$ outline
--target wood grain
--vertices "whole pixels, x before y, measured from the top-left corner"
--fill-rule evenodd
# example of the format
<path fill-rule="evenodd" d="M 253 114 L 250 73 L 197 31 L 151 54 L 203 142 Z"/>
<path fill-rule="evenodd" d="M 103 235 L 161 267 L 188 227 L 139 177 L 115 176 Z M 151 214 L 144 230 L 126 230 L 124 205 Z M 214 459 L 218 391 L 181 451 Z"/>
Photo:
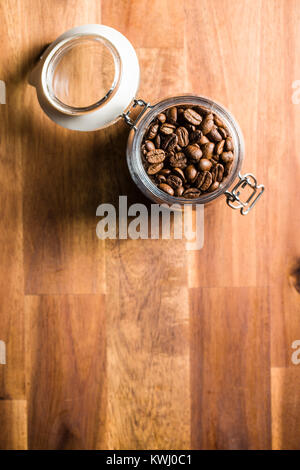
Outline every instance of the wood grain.
<path fill-rule="evenodd" d="M 272 423 L 272 433 L 273 439 L 272 446 L 274 450 L 278 450 L 282 449 L 289 450 L 299 450 L 300 445 L 299 438 L 300 414 L 299 415 L 300 399 L 299 389 L 300 387 L 300 370 L 295 367 L 291 368 L 272 368 L 272 415 L 273 419 Z"/>
<path fill-rule="evenodd" d="M 300 253 L 299 241 L 300 215 L 298 208 L 300 197 L 298 189 L 300 173 L 300 164 L 298 152 L 300 116 L 299 108 L 292 103 L 292 84 L 299 72 L 299 60 L 297 49 L 299 34 L 300 2 L 293 2 L 289 5 L 285 1 L 278 3 L 278 10 L 275 15 L 270 3 L 264 4 L 263 14 L 268 15 L 274 28 L 269 27 L 263 30 L 262 37 L 263 45 L 261 58 L 265 73 L 261 80 L 261 96 L 263 100 L 263 113 L 262 118 L 273 123 L 269 132 L 260 129 L 260 138 L 264 138 L 266 147 L 271 152 L 276 141 L 276 152 L 278 158 L 268 158 L 268 175 L 270 188 L 276 196 L 268 213 L 268 233 L 270 260 L 270 283 L 275 286 L 286 284 L 294 264 L 298 262 Z M 283 174 L 287 175 L 287 193 L 282 196 L 278 193 L 278 183 Z M 275 51 L 268 47 L 270 42 L 275 40 L 275 36 L 280 38 L 279 50 Z M 274 81 L 271 65 L 277 70 L 276 79 L 277 86 L 270 87 L 270 83 Z M 283 55 L 285 63 L 283 68 L 279 56 Z M 291 16 L 290 7 L 294 8 Z"/>
<path fill-rule="evenodd" d="M 292 363 L 291 358 L 293 352 L 292 345 L 293 341 L 300 339 L 300 323 L 299 325 L 300 310 L 299 293 L 296 289 L 291 278 L 291 281 L 271 288 L 270 293 L 270 308 L 272 313 L 271 332 L 272 339 L 271 358 L 272 367 L 278 367 L 295 368 Z"/>
<path fill-rule="evenodd" d="M 6 342 L 7 364 L 0 364 L 0 448 L 67 449 L 166 449 L 174 448 L 230 449 L 300 449 L 300 399 L 298 366 L 291 364 L 291 343 L 300 338 L 299 318 L 300 280 L 299 144 L 300 106 L 292 103 L 293 82 L 300 79 L 300 2 L 296 0 L 133 0 L 1 0 L 0 7 L 1 27 L 0 79 L 6 82 L 8 104 L 1 104 L 0 177 L 1 216 L 0 221 L 0 340 Z M 135 46 L 141 66 L 139 97 L 154 102 L 166 97 L 187 92 L 208 96 L 224 104 L 237 119 L 244 134 L 246 151 L 242 172 L 253 172 L 267 190 L 253 212 L 244 218 L 227 207 L 222 200 L 205 208 L 205 247 L 197 252 L 186 252 L 185 240 L 98 240 L 96 236 L 96 207 L 104 201 L 118 205 L 118 195 L 128 195 L 128 205 L 137 202 L 149 204 L 130 180 L 125 155 L 129 128 L 122 122 L 96 133 L 76 133 L 59 128 L 42 113 L 33 88 L 27 84 L 28 75 L 44 46 L 75 25 L 101 22 L 120 30 Z"/>
<path fill-rule="evenodd" d="M 107 299 L 107 330 L 108 352 L 107 360 L 108 380 L 108 448 L 123 449 L 190 449 L 189 346 L 188 295 L 187 291 L 184 252 L 181 248 L 182 241 L 166 241 L 162 243 L 150 239 L 141 245 L 138 240 L 117 241 L 111 245 L 111 256 L 107 270 L 109 291 L 115 293 Z M 137 263 L 137 259 L 144 257 L 144 263 Z"/>
<path fill-rule="evenodd" d="M 191 312 L 191 356 L 192 406 L 194 410 L 192 417 L 192 447 L 198 449 L 269 449 L 271 444 L 270 407 L 270 354 L 268 290 L 264 288 L 203 288 L 190 290 Z"/>
<path fill-rule="evenodd" d="M 278 183 L 283 174 L 287 175 L 287 194 L 275 198 L 273 205 L 268 212 L 268 238 L 269 242 L 268 253 L 270 257 L 269 283 L 272 287 L 271 294 L 272 328 L 272 366 L 279 367 L 291 367 L 291 345 L 293 341 L 300 338 L 299 321 L 299 314 L 300 296 L 298 287 L 299 283 L 299 271 L 300 247 L 299 243 L 300 215 L 299 211 L 300 195 L 298 190 L 300 173 L 300 164 L 298 152 L 300 117 L 299 108 L 292 103 L 292 83 L 299 72 L 299 59 L 297 51 L 297 42 L 299 35 L 300 6 L 298 2 L 292 2 L 293 10 L 293 16 L 286 2 L 282 2 L 278 5 L 279 9 L 276 15 L 269 4 L 264 5 L 263 13 L 269 17 L 274 28 L 269 27 L 263 31 L 262 63 L 264 64 L 265 75 L 261 78 L 261 94 L 264 98 L 263 118 L 273 122 L 269 134 L 260 130 L 261 138 L 265 139 L 267 148 L 271 150 L 275 140 L 278 159 L 269 158 L 268 175 L 270 188 L 277 194 Z M 270 41 L 274 41 L 276 37 L 281 39 L 277 53 L 268 47 Z M 278 70 L 276 81 L 277 86 L 270 87 L 270 81 L 274 81 L 271 65 Z M 284 57 L 285 64 L 283 69 L 278 56 Z"/>
<path fill-rule="evenodd" d="M 0 400 L 0 414 L 1 442 L 0 450 L 27 450 L 27 404 L 26 400 Z"/>
<path fill-rule="evenodd" d="M 21 50 L 14 50 L 13 44 L 7 44 L 1 55 L 1 79 L 6 82 L 7 104 L 0 106 L 1 137 L 0 150 L 0 185 L 1 219 L 0 242 L 1 249 L 0 256 L 0 340 L 4 341 L 6 346 L 7 365 L 0 365 L 0 398 L 25 399 L 25 376 L 24 372 L 25 358 L 24 340 L 23 285 L 24 281 L 23 270 L 23 231 L 22 208 L 22 144 L 18 130 L 15 126 L 15 109 L 22 108 L 23 97 L 17 77 L 13 84 L 10 80 L 10 69 L 18 66 L 21 56 Z M 4 15 L 2 3 L 0 9 L 0 14 L 4 19 L 3 32 L 8 32 L 12 26 L 12 14 Z"/>
<path fill-rule="evenodd" d="M 299 273 L 299 235 L 300 224 L 298 183 L 300 166 L 297 152 L 300 118 L 299 111 L 292 101 L 292 84 L 299 70 L 299 55 L 298 50 L 300 10 L 298 2 L 277 2 L 275 11 L 273 1 L 254 2 L 220 1 L 211 2 L 193 2 L 192 9 L 186 10 L 188 27 L 194 30 L 196 35 L 187 39 L 189 54 L 196 56 L 196 63 L 188 63 L 190 70 L 189 77 L 197 91 L 217 98 L 231 109 L 242 127 L 246 144 L 245 169 L 253 171 L 267 187 L 265 196 L 251 217 L 242 220 L 235 214 L 226 214 L 220 204 L 208 207 L 205 213 L 205 249 L 193 256 L 189 271 L 189 286 L 225 287 L 236 286 L 271 286 L 269 300 L 271 335 L 271 366 L 293 367 L 291 360 L 291 343 L 299 337 Z M 278 187 L 283 174 L 287 179 L 286 192 L 282 193 Z M 288 428 L 289 418 L 281 414 L 283 434 Z M 296 442 L 299 436 L 294 425 L 293 430 L 295 434 L 291 441 Z M 205 43 L 205 50 L 196 47 L 200 42 Z M 200 75 L 200 70 L 204 65 L 207 73 Z M 272 424 L 276 427 L 278 408 Z M 289 375 L 292 385 L 294 376 L 292 370 Z M 220 20 L 219 10 L 223 10 L 223 21 Z M 195 28 L 199 19 L 203 28 Z M 276 387 L 276 383 L 271 391 L 272 397 Z M 299 412 L 294 410 L 296 421 Z M 284 57 L 284 67 L 280 57 Z M 287 443 L 290 435 L 287 430 Z M 271 47 L 276 43 L 278 47 Z"/>
<path fill-rule="evenodd" d="M 120 449 L 185 449 L 190 447 L 189 337 L 188 298 L 184 240 L 160 240 L 136 240 L 106 241 L 107 319 L 107 381 L 108 393 L 107 444 L 109 448 Z M 160 94 L 168 95 L 173 88 L 183 88 L 185 77 L 181 61 L 182 50 L 166 50 L 140 48 L 138 53 L 142 68 L 151 58 L 153 65 L 151 71 L 143 71 L 140 96 L 151 101 L 159 98 Z M 104 170 L 109 175 L 111 167 L 120 169 L 118 173 L 112 174 L 105 186 L 106 201 L 112 201 L 118 208 L 118 194 L 128 195 L 128 204 L 145 202 L 148 208 L 150 204 L 142 198 L 138 190 L 132 185 L 124 157 L 128 130 L 121 122 L 116 129 L 108 129 L 101 135 L 105 163 Z M 168 61 L 172 56 L 172 68 L 168 70 Z"/>
<path fill-rule="evenodd" d="M 105 265 L 104 242 L 97 238 L 95 228 L 95 214 L 97 205 L 101 202 L 101 170 L 97 163 L 102 154 L 98 150 L 93 136 L 74 134 L 70 137 L 67 133 L 59 129 L 43 116 L 39 127 L 33 120 L 30 124 L 31 145 L 39 149 L 38 153 L 29 152 L 25 160 L 24 207 L 24 238 L 25 292 L 29 294 L 48 294 L 79 293 L 84 294 L 105 292 Z M 47 141 L 47 147 L 42 143 Z M 39 158 L 42 153 L 43 159 Z"/>
<path fill-rule="evenodd" d="M 95 134 L 69 132 L 56 125 L 43 114 L 37 104 L 34 88 L 29 87 L 25 80 L 22 83 L 24 109 L 20 122 L 23 144 L 27 149 L 24 155 L 24 240 L 25 292 L 29 294 L 98 293 L 105 293 L 105 266 L 104 243 L 97 239 L 95 229 L 95 210 L 102 197 L 101 185 L 102 175 L 98 164 L 102 151 L 97 147 Z M 63 11 L 61 2 L 55 1 L 47 5 L 39 24 L 34 11 L 24 10 L 35 27 L 30 33 L 31 41 L 40 51 L 47 42 L 53 40 L 62 32 L 76 24 L 82 24 L 92 22 L 101 23 L 101 10 L 98 2 L 76 1 L 68 2 L 68 9 Z M 42 4 L 37 2 L 37 10 L 41 12 Z M 41 35 L 41 30 L 47 31 L 47 37 Z M 72 11 L 71 16 L 67 13 Z"/>
<path fill-rule="evenodd" d="M 106 360 L 105 331 L 106 325 L 103 295 L 86 295 L 63 296 L 26 296 L 27 349 L 29 352 L 27 372 L 28 382 L 28 443 L 30 449 L 82 449 L 105 448 L 106 396 Z"/>
<path fill-rule="evenodd" d="M 117 29 L 132 41 L 136 47 L 149 48 L 179 48 L 183 47 L 184 38 L 183 31 L 181 27 L 184 14 L 184 0 L 146 0 L 142 1 L 136 0 L 113 0 L 102 2 L 102 22 Z"/>
<path fill-rule="evenodd" d="M 234 0 L 230 2 L 221 0 L 212 2 L 204 0 L 203 2 L 191 1 L 186 9 L 186 28 L 196 33 L 187 36 L 187 54 L 194 59 L 187 62 L 188 76 L 193 92 L 207 96 L 211 96 L 229 109 L 237 119 L 244 133 L 246 152 L 242 172 L 253 172 L 261 182 L 268 186 L 267 173 L 263 171 L 262 155 L 257 149 L 260 144 L 257 133 L 259 120 L 259 99 L 258 88 L 251 87 L 260 77 L 260 53 L 261 10 L 258 2 Z M 251 216 L 244 218 L 227 207 L 224 199 L 205 208 L 205 249 L 195 254 L 190 282 L 191 287 L 205 286 L 210 287 L 250 286 L 268 285 L 264 267 L 259 262 L 265 250 L 266 195 Z M 259 158 L 260 166 L 256 163 Z"/>

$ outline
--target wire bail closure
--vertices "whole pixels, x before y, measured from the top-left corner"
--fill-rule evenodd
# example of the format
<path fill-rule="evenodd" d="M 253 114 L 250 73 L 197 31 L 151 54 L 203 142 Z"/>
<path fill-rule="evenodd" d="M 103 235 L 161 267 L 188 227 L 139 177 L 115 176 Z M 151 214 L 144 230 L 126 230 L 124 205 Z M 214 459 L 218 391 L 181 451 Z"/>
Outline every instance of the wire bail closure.
<path fill-rule="evenodd" d="M 128 110 L 127 112 L 122 114 L 122 116 L 125 121 L 129 126 L 135 130 L 137 129 L 136 126 L 137 121 L 142 117 L 147 110 L 148 108 L 152 108 L 151 104 L 141 99 L 134 99 L 133 104 Z M 133 109 L 137 107 L 138 106 L 143 107 L 142 111 L 140 112 L 134 121 L 131 119 L 130 114 Z"/>
<path fill-rule="evenodd" d="M 240 209 L 241 215 L 247 215 L 257 202 L 262 195 L 265 189 L 264 185 L 258 185 L 255 177 L 250 173 L 243 175 L 239 171 L 239 179 L 240 179 L 231 191 L 224 191 L 227 199 L 227 203 L 231 208 L 236 209 Z M 252 192 L 246 201 L 242 201 L 240 198 L 240 192 L 239 188 L 243 189 L 247 186 L 249 186 L 252 188 Z"/>

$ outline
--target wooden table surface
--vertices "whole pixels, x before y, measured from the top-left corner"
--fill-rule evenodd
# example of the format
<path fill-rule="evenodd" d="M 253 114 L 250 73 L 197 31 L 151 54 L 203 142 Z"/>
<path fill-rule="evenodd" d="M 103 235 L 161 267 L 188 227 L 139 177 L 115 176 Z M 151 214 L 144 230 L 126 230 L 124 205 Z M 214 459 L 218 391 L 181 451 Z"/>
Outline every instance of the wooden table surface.
<path fill-rule="evenodd" d="M 300 106 L 293 102 L 293 83 L 300 78 L 300 0 L 0 0 L 1 36 L 0 77 L 6 84 L 7 104 L 1 104 L 0 181 L 1 214 L 0 221 L 0 340 L 6 344 L 6 364 L 0 365 L 0 449 L 300 449 L 300 367 L 291 362 L 293 340 L 300 340 L 300 162 Z M 128 129 L 124 123 L 93 133 L 76 133 L 61 128 L 48 119 L 39 107 L 34 89 L 27 84 L 28 75 L 41 49 L 70 27 L 87 23 L 101 23 L 114 27 L 128 37 L 138 53 L 142 74 L 139 96 L 153 101 L 187 91 L 210 97 L 224 104 L 236 117 L 245 135 L 246 155 L 243 170 L 253 172 L 267 188 L 262 199 L 250 215 L 244 218 L 221 202 L 205 208 L 205 240 L 203 250 L 188 252 L 184 240 L 99 240 L 96 235 L 96 207 L 103 202 L 117 203 L 119 194 L 127 194 L 130 202 L 146 202 L 131 180 L 126 165 L 125 152 Z"/>

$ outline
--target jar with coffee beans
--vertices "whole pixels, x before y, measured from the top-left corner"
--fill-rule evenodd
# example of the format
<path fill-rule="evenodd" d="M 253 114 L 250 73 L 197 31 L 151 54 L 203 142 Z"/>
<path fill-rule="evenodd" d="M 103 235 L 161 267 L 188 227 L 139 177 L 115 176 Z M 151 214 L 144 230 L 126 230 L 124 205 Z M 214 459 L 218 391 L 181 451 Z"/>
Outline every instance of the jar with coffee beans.
<path fill-rule="evenodd" d="M 244 155 L 244 140 L 238 124 L 233 116 L 221 105 L 211 99 L 191 94 L 185 94 L 161 100 L 153 105 L 143 99 L 136 99 L 140 75 L 138 60 L 133 47 L 123 35 L 112 28 L 102 25 L 84 25 L 68 31 L 47 47 L 30 77 L 30 83 L 35 86 L 40 104 L 49 117 L 59 124 L 70 129 L 85 131 L 98 130 L 123 118 L 130 127 L 127 149 L 127 162 L 132 179 L 142 192 L 153 201 L 170 205 L 207 204 L 225 195 L 228 205 L 246 215 L 262 195 L 264 188 L 251 173 L 242 175 L 240 171 Z M 86 66 L 94 70 L 82 70 L 82 64 L 89 53 Z M 88 75 L 92 82 L 86 87 L 84 81 Z M 133 119 L 133 109 L 139 109 L 139 115 Z M 248 190 L 246 199 L 241 196 L 246 186 Z M 101 63 L 101 72 L 99 75 L 99 63 Z"/>
<path fill-rule="evenodd" d="M 223 106 L 208 98 L 187 94 L 180 96 L 168 98 L 152 105 L 139 100 L 134 103 L 143 107 L 143 111 L 134 123 L 130 120 L 128 112 L 125 117 L 132 128 L 129 137 L 127 151 L 127 161 L 132 178 L 144 194 L 155 202 L 170 204 L 207 204 L 225 194 L 228 206 L 240 210 L 244 216 L 248 213 L 263 193 L 264 185 L 258 185 L 255 177 L 251 174 L 241 175 L 240 171 L 244 155 L 244 140 L 238 124 L 234 118 Z M 250 186 L 250 195 L 244 202 L 240 197 L 241 190 L 246 186 Z M 233 190 L 228 189 L 234 184 Z"/>

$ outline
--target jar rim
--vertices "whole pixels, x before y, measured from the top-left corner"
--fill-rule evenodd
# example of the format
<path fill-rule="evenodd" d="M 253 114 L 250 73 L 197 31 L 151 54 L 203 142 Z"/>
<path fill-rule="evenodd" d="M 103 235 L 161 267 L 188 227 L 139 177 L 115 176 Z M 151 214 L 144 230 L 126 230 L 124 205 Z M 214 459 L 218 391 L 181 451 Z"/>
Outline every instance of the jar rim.
<path fill-rule="evenodd" d="M 138 58 L 135 50 L 132 45 L 126 37 L 115 29 L 108 26 L 96 24 L 87 24 L 70 29 L 60 36 L 45 49 L 39 61 L 31 72 L 29 79 L 29 83 L 36 88 L 37 97 L 43 110 L 53 121 L 62 126 L 69 129 L 81 131 L 93 131 L 107 127 L 117 122 L 133 101 L 138 89 L 140 80 L 140 70 Z M 48 65 L 51 59 L 61 46 L 70 43 L 79 39 L 93 36 L 109 45 L 110 51 L 114 50 L 113 56 L 115 60 L 115 71 L 118 67 L 118 80 L 112 92 L 105 99 L 84 108 L 74 107 L 67 107 L 58 102 L 54 101 L 48 91 L 47 83 L 47 79 L 52 77 L 47 72 Z M 86 105 L 91 103 L 75 103 L 76 105 Z M 98 99 L 96 95 L 94 99 Z M 70 101 L 70 105 L 74 104 Z"/>
<path fill-rule="evenodd" d="M 77 115 L 87 113 L 99 108 L 110 99 L 115 93 L 118 87 L 120 81 L 122 70 L 122 65 L 119 53 L 113 44 L 104 37 L 102 37 L 94 33 L 78 33 L 59 42 L 50 52 L 45 62 L 42 72 L 42 85 L 44 93 L 49 102 L 59 111 L 71 115 Z M 67 104 L 63 102 L 57 97 L 53 87 L 53 80 L 56 68 L 63 56 L 69 52 L 69 51 L 84 41 L 94 41 L 98 43 L 102 43 L 111 53 L 114 63 L 115 69 L 114 78 L 110 88 L 105 95 L 95 102 L 90 105 L 78 107 Z"/>
<path fill-rule="evenodd" d="M 165 98 L 159 101 L 150 107 L 136 123 L 136 129 L 132 129 L 129 135 L 127 149 L 127 161 L 130 173 L 133 179 L 141 191 L 148 197 L 156 202 L 163 203 L 167 203 L 168 205 L 177 204 L 183 205 L 188 204 L 206 204 L 216 199 L 223 194 L 232 185 L 238 174 L 244 157 L 244 140 L 242 132 L 236 120 L 230 112 L 221 104 L 209 98 L 197 95 L 189 94 L 183 94 L 177 96 Z M 188 199 L 181 197 L 171 196 L 159 189 L 147 174 L 142 161 L 141 147 L 143 137 L 149 125 L 155 116 L 169 107 L 188 104 L 196 106 L 201 106 L 215 113 L 224 123 L 228 128 L 233 140 L 235 158 L 233 168 L 228 176 L 218 189 L 210 193 L 203 194 L 198 198 L 192 199 Z"/>

